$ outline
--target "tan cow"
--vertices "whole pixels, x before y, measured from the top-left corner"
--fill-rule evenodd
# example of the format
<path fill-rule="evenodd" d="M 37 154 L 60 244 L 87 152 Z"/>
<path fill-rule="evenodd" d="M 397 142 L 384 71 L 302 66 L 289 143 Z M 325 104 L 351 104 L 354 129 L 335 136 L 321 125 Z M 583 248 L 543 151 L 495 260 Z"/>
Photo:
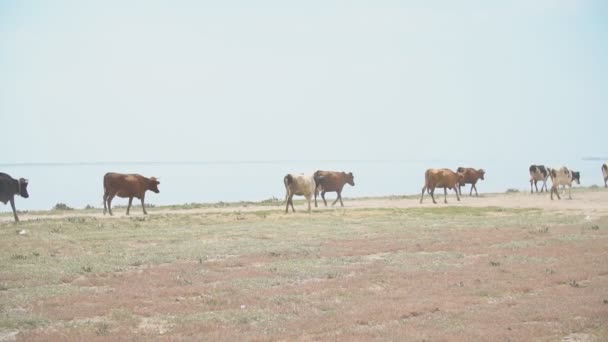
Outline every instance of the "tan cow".
<path fill-rule="evenodd" d="M 425 175 L 425 184 L 422 189 L 420 202 L 422 204 L 425 190 L 428 190 L 432 198 L 433 203 L 437 204 L 434 198 L 434 192 L 436 187 L 444 187 L 444 203 L 447 203 L 447 188 L 453 189 L 456 192 L 457 200 L 460 201 L 460 197 L 459 195 L 458 188 L 460 184 L 464 179 L 463 175 L 452 171 L 452 170 L 444 168 L 445 169 L 430 169 L 426 170 Z"/>
<path fill-rule="evenodd" d="M 292 211 L 295 212 L 295 209 L 293 205 L 293 196 L 296 195 L 305 197 L 308 203 L 308 212 L 311 213 L 311 199 L 315 192 L 316 184 L 312 175 L 296 174 L 287 174 L 284 178 L 284 183 L 286 190 L 286 195 L 285 199 L 286 203 L 286 213 L 288 213 L 289 205 L 291 204 Z"/>
<path fill-rule="evenodd" d="M 104 188 L 103 202 L 104 200 L 104 216 L 107 210 L 111 216 L 113 215 L 111 207 L 112 199 L 116 196 L 123 198 L 129 198 L 126 214 L 129 215 L 130 208 L 134 197 L 140 199 L 143 211 L 143 214 L 147 214 L 144 203 L 145 193 L 148 190 L 159 193 L 158 185 L 161 183 L 154 177 L 147 178 L 138 174 L 129 174 L 111 173 L 105 173 L 103 180 Z"/>
<path fill-rule="evenodd" d="M 316 188 L 314 196 L 315 200 L 315 207 L 317 207 L 317 198 L 319 191 L 326 207 L 327 205 L 325 194 L 327 192 L 337 192 L 337 199 L 332 203 L 332 206 L 336 204 L 339 199 L 342 207 L 344 206 L 342 200 L 341 193 L 345 184 L 355 185 L 352 172 L 347 173 L 343 172 L 325 171 L 317 170 L 313 176 L 316 184 Z"/>
<path fill-rule="evenodd" d="M 559 193 L 559 186 L 562 185 L 565 189 L 565 185 L 569 187 L 569 199 L 572 199 L 571 194 L 572 183 L 574 180 L 578 184 L 580 184 L 580 172 L 571 171 L 566 167 L 562 167 L 558 168 L 548 168 L 552 182 L 551 194 L 550 197 L 552 201 L 554 192 L 561 201 Z"/>

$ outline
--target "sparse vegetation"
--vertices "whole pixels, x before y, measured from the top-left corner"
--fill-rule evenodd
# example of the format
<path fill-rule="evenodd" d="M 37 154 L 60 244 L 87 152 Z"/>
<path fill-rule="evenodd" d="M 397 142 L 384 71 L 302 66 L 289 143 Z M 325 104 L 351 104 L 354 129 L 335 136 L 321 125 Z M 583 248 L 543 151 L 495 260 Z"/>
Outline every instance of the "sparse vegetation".
<path fill-rule="evenodd" d="M 61 211 L 68 211 L 75 210 L 67 205 L 68 204 L 62 203 L 57 203 L 52 209 L 52 210 Z"/>
<path fill-rule="evenodd" d="M 506 190 L 506 192 L 507 194 L 512 193 L 519 193 L 520 191 L 518 189 L 510 188 Z"/>
<path fill-rule="evenodd" d="M 607 299 L 589 295 L 588 289 L 596 291 L 605 287 L 605 249 L 608 231 L 597 227 L 607 222 L 600 212 L 587 222 L 581 212 L 563 211 L 558 214 L 533 208 L 467 207 L 463 205 L 324 210 L 287 216 L 272 206 L 276 199 L 269 199 L 268 207 L 251 210 L 235 204 L 222 204 L 222 210 L 202 211 L 107 217 L 76 210 L 65 215 L 20 222 L 29 235 L 19 236 L 9 222 L 0 224 L 2 278 L 0 288 L 0 331 L 19 331 L 23 340 L 153 339 L 161 334 L 168 340 L 196 336 L 227 340 L 256 339 L 292 340 L 304 336 L 319 340 L 336 339 L 391 340 L 405 335 L 433 340 L 474 340 L 481 335 L 493 340 L 503 339 L 505 319 L 514 330 L 508 333 L 534 340 L 553 340 L 555 329 L 571 329 L 573 316 L 582 317 L 576 329 L 591 331 L 602 341 L 608 332 L 594 330 L 596 315 L 608 305 Z M 516 329 L 533 321 L 551 320 L 551 329 Z M 554 301 L 556 284 L 571 293 Z"/>

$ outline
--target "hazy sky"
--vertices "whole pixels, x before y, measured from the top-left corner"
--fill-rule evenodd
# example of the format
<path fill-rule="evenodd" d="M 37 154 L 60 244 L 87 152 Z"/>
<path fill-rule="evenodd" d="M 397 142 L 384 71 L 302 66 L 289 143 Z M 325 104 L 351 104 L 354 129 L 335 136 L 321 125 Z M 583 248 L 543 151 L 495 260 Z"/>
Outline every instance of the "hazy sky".
<path fill-rule="evenodd" d="M 414 159 L 460 158 L 529 159 L 608 155 L 606 137 L 608 102 L 608 1 L 563 0 L 461 1 L 122 1 L 5 1 L 0 1 L 0 118 L 3 142 L 1 162 L 237 160 Z"/>

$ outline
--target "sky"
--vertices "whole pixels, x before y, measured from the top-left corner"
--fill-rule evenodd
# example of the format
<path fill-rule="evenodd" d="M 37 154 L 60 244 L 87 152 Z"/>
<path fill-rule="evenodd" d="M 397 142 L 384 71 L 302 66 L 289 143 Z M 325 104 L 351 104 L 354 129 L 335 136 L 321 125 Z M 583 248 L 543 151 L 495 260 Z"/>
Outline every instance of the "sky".
<path fill-rule="evenodd" d="M 567 158 L 608 155 L 605 132 L 608 125 L 608 4 L 607 0 L 418 1 L 59 1 L 0 1 L 0 119 L 4 141 L 0 163 L 134 161 L 335 160 L 420 160 L 450 158 L 510 159 Z"/>

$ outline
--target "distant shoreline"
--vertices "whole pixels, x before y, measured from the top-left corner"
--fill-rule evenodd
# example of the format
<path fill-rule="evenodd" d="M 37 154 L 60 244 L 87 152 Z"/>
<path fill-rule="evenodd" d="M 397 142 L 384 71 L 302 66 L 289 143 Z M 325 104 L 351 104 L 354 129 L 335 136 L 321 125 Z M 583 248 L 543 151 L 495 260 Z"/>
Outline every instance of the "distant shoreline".
<path fill-rule="evenodd" d="M 334 160 L 329 159 L 325 160 L 219 160 L 197 161 L 98 161 L 76 162 L 72 161 L 64 162 L 22 162 L 0 163 L 0 167 L 39 167 L 44 166 L 49 167 L 72 166 L 93 166 L 116 165 L 216 165 L 277 164 L 304 163 L 422 163 L 420 162 L 432 163 L 439 162 L 452 163 L 467 162 L 462 160 L 440 159 L 367 159 L 351 160 L 347 159 L 341 160 Z M 588 161 L 601 161 L 608 160 L 608 157 L 583 157 L 579 160 Z M 491 161 L 482 158 L 478 162 L 487 162 Z"/>

